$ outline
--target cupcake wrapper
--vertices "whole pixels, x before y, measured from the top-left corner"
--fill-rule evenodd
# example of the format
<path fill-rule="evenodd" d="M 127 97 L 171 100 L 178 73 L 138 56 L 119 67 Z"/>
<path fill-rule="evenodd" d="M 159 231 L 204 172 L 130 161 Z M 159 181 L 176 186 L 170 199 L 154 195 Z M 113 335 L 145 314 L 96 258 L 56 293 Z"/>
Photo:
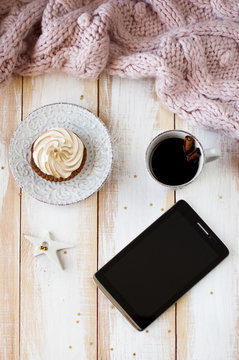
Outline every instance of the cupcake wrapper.
<path fill-rule="evenodd" d="M 43 173 L 37 166 L 34 161 L 33 154 L 33 150 L 34 142 L 31 148 L 31 166 L 32 168 L 39 176 L 48 181 L 55 182 L 60 182 L 67 181 L 75 177 L 81 171 L 85 164 L 87 155 L 87 151 L 85 147 L 84 150 L 82 162 L 79 168 L 73 171 L 69 177 L 67 178 L 61 178 L 63 177 L 58 178 L 54 177 L 54 176 Z"/>

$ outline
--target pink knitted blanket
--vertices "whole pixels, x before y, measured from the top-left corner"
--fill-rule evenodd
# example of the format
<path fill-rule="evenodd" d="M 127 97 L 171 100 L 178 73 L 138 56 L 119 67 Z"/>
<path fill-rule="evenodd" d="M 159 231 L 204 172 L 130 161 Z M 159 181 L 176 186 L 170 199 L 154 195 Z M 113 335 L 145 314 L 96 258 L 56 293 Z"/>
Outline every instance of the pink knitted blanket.
<path fill-rule="evenodd" d="M 132 78 L 152 77 L 156 79 L 155 86 L 157 95 L 171 110 L 185 119 L 193 120 L 211 129 L 218 129 L 239 140 L 239 0 L 96 0 L 92 1 L 82 0 L 0 0 L 0 85 L 6 85 L 13 73 L 24 75 L 35 75 L 44 72 L 59 69 L 83 78 L 97 78 L 104 68 L 109 74 Z"/>

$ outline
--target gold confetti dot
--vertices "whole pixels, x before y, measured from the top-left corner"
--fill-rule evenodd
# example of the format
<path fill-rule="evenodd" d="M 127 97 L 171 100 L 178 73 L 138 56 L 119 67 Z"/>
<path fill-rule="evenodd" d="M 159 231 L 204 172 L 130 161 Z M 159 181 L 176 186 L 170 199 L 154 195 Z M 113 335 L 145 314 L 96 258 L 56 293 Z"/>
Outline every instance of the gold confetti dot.
<path fill-rule="evenodd" d="M 22 195 L 22 193 L 17 194 L 19 195 L 20 198 Z"/>
<path fill-rule="evenodd" d="M 164 208 L 161 208 L 161 211 L 164 211 Z"/>
<path fill-rule="evenodd" d="M 1 169 L 4 170 L 6 168 L 3 166 L 1 166 Z"/>
<path fill-rule="evenodd" d="M 67 251 L 64 251 L 64 254 L 67 254 Z"/>
<path fill-rule="evenodd" d="M 79 320 L 77 320 L 76 323 L 79 323 Z"/>
<path fill-rule="evenodd" d="M 135 178 L 137 178 L 137 175 L 132 176 Z"/>
<path fill-rule="evenodd" d="M 111 309 L 114 309 L 115 308 L 114 305 L 111 305 Z"/>
<path fill-rule="evenodd" d="M 168 333 L 171 333 L 171 330 L 169 328 Z"/>
<path fill-rule="evenodd" d="M 72 346 L 70 344 L 69 349 L 72 349 Z"/>
<path fill-rule="evenodd" d="M 111 348 L 109 349 L 112 351 L 115 349 Z"/>
<path fill-rule="evenodd" d="M 46 247 L 43 247 L 44 252 L 45 251 L 48 251 L 48 247 L 44 246 Z"/>
<path fill-rule="evenodd" d="M 125 211 L 127 208 L 127 206 L 124 206 Z"/>
<path fill-rule="evenodd" d="M 219 199 L 222 199 L 223 198 L 220 194 L 219 197 Z"/>
<path fill-rule="evenodd" d="M 133 356 L 136 356 L 136 353 L 133 353 Z"/>
<path fill-rule="evenodd" d="M 150 203 L 149 206 L 153 206 L 153 203 Z"/>
<path fill-rule="evenodd" d="M 212 296 L 213 292 L 213 291 L 211 291 L 210 293 Z"/>
<path fill-rule="evenodd" d="M 146 330 L 146 333 L 150 332 L 148 331 L 150 330 Z"/>
<path fill-rule="evenodd" d="M 40 250 L 44 250 L 44 246 L 40 246 Z"/>
<path fill-rule="evenodd" d="M 82 314 L 78 313 L 76 314 L 79 316 Z"/>
<path fill-rule="evenodd" d="M 90 342 L 90 345 L 93 345 L 93 342 Z"/>
<path fill-rule="evenodd" d="M 80 97 L 80 100 L 83 100 L 84 98 L 84 96 L 82 94 Z"/>

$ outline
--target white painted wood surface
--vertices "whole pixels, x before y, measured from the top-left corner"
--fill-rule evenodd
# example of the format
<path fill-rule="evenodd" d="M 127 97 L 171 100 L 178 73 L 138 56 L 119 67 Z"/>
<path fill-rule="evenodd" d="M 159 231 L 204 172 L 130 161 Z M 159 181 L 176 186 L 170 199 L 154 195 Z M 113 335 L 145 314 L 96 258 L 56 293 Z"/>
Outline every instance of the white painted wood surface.
<path fill-rule="evenodd" d="M 0 103 L 0 204 L 1 208 L 0 219 L 0 310 L 0 359 L 10 359 L 14 360 L 18 359 L 19 347 L 19 249 L 20 227 L 20 207 L 19 186 L 15 183 L 8 164 L 8 153 L 11 136 L 18 123 L 21 121 L 21 108 L 22 92 L 21 94 L 22 83 L 20 77 L 15 77 L 9 87 L 1 90 Z"/>
<path fill-rule="evenodd" d="M 222 154 L 219 160 L 206 164 L 201 175 L 193 184 L 177 192 L 176 200 L 185 198 L 229 248 L 230 255 L 215 269 L 178 302 L 177 310 L 178 328 L 178 360 L 212 360 L 239 359 L 239 353 L 238 298 L 239 265 L 239 225 L 238 221 L 239 211 L 239 198 L 238 194 L 239 188 L 239 144 L 223 135 L 197 128 L 177 119 L 176 124 L 177 128 L 184 129 L 194 134 L 205 148 L 215 147 L 221 149 Z"/>
<path fill-rule="evenodd" d="M 173 204 L 174 196 L 173 191 L 168 191 L 159 186 L 147 173 L 144 163 L 145 152 L 148 144 L 157 133 L 166 128 L 174 128 L 174 115 L 164 111 L 153 97 L 153 82 L 147 81 L 134 81 L 103 77 L 100 82 L 100 116 L 106 123 L 112 135 L 114 150 L 114 165 L 110 180 L 100 193 L 99 202 L 99 263 L 100 267 L 109 260 L 155 220 Z M 139 332 L 131 326 L 128 322 L 100 292 L 98 317 L 99 331 L 99 359 L 127 359 L 136 358 L 141 360 L 160 359 L 173 359 L 175 351 L 174 347 L 175 341 L 175 315 L 173 307 L 151 326 L 147 331 Z"/>
<path fill-rule="evenodd" d="M 21 309 L 20 358 L 26 360 L 39 360 L 92 359 L 96 358 L 97 344 L 97 317 L 96 290 L 92 280 L 92 275 L 97 267 L 97 194 L 83 202 L 70 206 L 51 206 L 35 200 L 23 192 L 21 221 L 22 225 L 22 234 L 40 235 L 44 236 L 45 231 L 51 231 L 56 238 L 63 241 L 77 244 L 75 248 L 67 249 L 67 254 L 60 250 L 60 256 L 65 267 L 65 271 L 60 270 L 43 255 L 39 258 L 32 258 L 33 247 L 22 235 L 21 265 Z M 24 79 L 23 88 L 23 112 L 25 116 L 34 109 L 46 104 L 62 101 L 84 105 L 88 109 L 96 113 L 97 109 L 97 85 L 96 81 L 86 82 L 80 81 L 63 74 L 53 74 L 32 78 Z M 84 99 L 80 100 L 83 94 Z"/>
<path fill-rule="evenodd" d="M 17 78 L 6 88 L 0 90 L 1 135 L 0 140 L 0 201 L 1 205 L 0 226 L 0 360 L 122 360 L 136 359 L 145 360 L 239 360 L 238 296 L 239 292 L 238 280 L 239 204 L 239 145 L 224 136 L 194 127 L 178 119 L 174 123 L 174 115 L 162 107 L 154 95 L 153 80 L 129 81 L 102 75 L 99 81 L 82 81 L 61 73 L 55 73 L 32 78 L 24 78 L 23 87 L 21 78 Z M 105 263 L 180 198 L 187 200 L 229 247 L 231 254 L 223 263 L 157 320 L 145 332 L 137 332 L 110 303 L 96 288 L 91 278 L 94 272 Z M 24 193 L 19 197 L 19 188 L 13 179 L 7 164 L 9 141 L 17 123 L 31 111 L 43 105 L 62 101 L 79 104 L 99 115 L 108 127 L 113 140 L 114 154 L 113 172 L 99 193 L 78 204 L 64 207 L 52 206 L 38 202 Z M 175 193 L 160 186 L 147 174 L 144 163 L 144 154 L 148 143 L 157 134 L 166 129 L 171 129 L 175 127 L 190 131 L 198 137 L 207 148 L 216 145 L 222 148 L 222 157 L 217 162 L 207 165 L 197 181 L 186 188 Z M 75 248 L 60 252 L 66 270 L 60 271 L 43 256 L 34 259 L 32 253 L 33 247 L 23 238 L 23 234 L 43 235 L 49 230 L 60 240 L 77 243 Z M 19 244 L 20 231 L 22 236 Z"/>

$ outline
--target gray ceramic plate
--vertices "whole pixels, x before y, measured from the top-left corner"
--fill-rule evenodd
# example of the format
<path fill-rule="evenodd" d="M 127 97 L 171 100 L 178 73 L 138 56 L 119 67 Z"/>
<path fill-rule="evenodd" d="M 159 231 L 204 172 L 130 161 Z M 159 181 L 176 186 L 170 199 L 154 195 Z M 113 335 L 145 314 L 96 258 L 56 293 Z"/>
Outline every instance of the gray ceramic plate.
<path fill-rule="evenodd" d="M 15 179 L 23 190 L 38 200 L 51 204 L 58 205 L 65 205 L 74 203 L 85 199 L 100 189 L 110 172 L 112 164 L 112 148 L 109 134 L 107 129 L 100 119 L 92 113 L 77 105 L 62 103 L 46 105 L 34 111 L 25 118 L 17 128 L 13 135 L 10 145 L 10 166 Z M 57 183 L 51 182 L 41 178 L 32 169 L 30 164 L 31 152 L 31 147 L 36 138 L 46 130 L 58 126 L 63 127 L 72 131 L 81 138 L 87 150 L 87 160 L 81 172 L 71 180 Z"/>

